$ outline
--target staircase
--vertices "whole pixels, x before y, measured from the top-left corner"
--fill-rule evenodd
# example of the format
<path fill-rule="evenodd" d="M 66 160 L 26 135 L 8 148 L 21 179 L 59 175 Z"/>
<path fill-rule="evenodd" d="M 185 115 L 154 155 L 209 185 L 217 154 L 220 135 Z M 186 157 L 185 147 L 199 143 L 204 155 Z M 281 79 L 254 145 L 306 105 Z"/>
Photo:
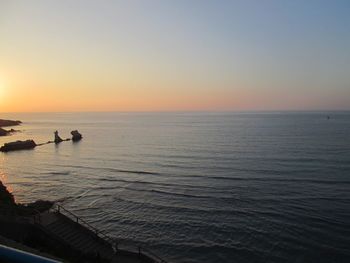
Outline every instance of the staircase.
<path fill-rule="evenodd" d="M 108 259 L 112 259 L 115 253 L 111 245 L 99 237 L 94 233 L 90 231 L 81 225 L 69 219 L 65 215 L 58 213 L 51 215 L 51 217 L 56 217 L 51 222 L 45 226 L 45 229 L 52 233 L 54 236 L 58 237 L 74 249 L 83 253 L 88 253 L 92 255 L 100 255 L 101 258 Z"/>
<path fill-rule="evenodd" d="M 73 249 L 80 252 L 80 253 L 88 256 L 99 257 L 106 260 L 111 261 L 115 255 L 114 249 L 111 244 L 99 237 L 97 234 L 78 222 L 72 220 L 65 215 L 59 212 L 51 212 L 49 213 L 44 213 L 40 215 L 40 226 L 48 233 Z"/>
<path fill-rule="evenodd" d="M 46 233 L 59 240 L 66 245 L 86 256 L 91 257 L 99 258 L 107 262 L 130 263 L 166 263 L 166 262 L 151 252 L 140 247 L 137 248 L 138 252 L 130 252 L 132 251 L 118 249 L 115 241 L 103 232 L 98 230 L 82 219 L 59 205 L 56 205 L 56 209 L 52 210 L 53 211 L 37 214 L 34 218 L 34 223 L 40 226 Z"/>

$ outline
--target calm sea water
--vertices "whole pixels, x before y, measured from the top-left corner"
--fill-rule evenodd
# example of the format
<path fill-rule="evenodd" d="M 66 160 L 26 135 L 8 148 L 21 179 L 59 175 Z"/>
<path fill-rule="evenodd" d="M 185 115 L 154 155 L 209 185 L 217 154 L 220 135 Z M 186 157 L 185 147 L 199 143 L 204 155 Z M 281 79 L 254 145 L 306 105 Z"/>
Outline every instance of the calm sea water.
<path fill-rule="evenodd" d="M 1 118 L 19 119 L 23 121 L 22 132 L 10 137 L 0 138 L 1 144 L 8 141 L 33 138 L 37 143 L 52 140 L 54 130 L 59 129 L 61 137 L 70 137 L 69 131 L 77 128 L 85 138 L 79 143 L 65 142 L 57 146 L 52 144 L 38 147 L 34 150 L 0 154 L 0 176 L 22 203 L 39 199 L 62 200 L 64 205 L 93 224 L 121 240 L 139 242 L 171 262 L 350 262 L 350 112 L 317 113 L 123 113 L 2 114 Z"/>

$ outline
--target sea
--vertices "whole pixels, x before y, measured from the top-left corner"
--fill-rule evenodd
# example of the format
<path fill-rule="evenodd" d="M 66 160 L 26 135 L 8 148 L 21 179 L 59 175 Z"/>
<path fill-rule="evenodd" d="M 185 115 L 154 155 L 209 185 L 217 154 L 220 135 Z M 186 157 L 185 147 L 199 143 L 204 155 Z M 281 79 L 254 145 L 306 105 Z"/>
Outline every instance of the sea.
<path fill-rule="evenodd" d="M 122 244 L 136 244 L 149 249 L 168 262 L 174 263 L 259 262 L 350 262 L 350 112 L 177 112 L 141 113 L 112 112 L 108 113 L 1 113 L 0 118 L 20 120 L 24 123 L 16 128 L 22 131 L 8 137 L 0 137 L 0 144 L 14 140 L 34 139 L 37 144 L 52 140 L 56 129 L 62 138 L 69 138 L 72 130 L 79 130 L 84 138 L 79 142 L 67 141 L 57 145 L 47 144 L 34 149 L 0 154 L 0 178 L 14 194 L 17 202 L 26 203 L 40 199 L 58 201 L 65 207 L 117 240 Z"/>

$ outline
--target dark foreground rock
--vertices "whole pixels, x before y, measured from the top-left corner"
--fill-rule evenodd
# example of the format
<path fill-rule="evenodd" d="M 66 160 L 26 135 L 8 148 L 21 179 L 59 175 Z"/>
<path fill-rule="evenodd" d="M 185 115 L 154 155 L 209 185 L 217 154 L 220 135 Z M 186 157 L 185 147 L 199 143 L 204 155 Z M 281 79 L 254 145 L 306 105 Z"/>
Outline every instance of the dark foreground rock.
<path fill-rule="evenodd" d="M 1 181 L 0 182 L 0 206 L 3 205 L 15 205 L 15 203 L 14 196 L 7 190 L 6 186 L 3 185 Z"/>
<path fill-rule="evenodd" d="M 52 207 L 54 203 L 50 201 L 39 200 L 25 205 L 16 203 L 13 194 L 9 192 L 7 188 L 3 184 L 0 180 L 0 214 L 6 215 L 7 214 L 15 215 L 20 216 L 29 216 L 37 214 L 39 212 L 43 212 L 48 211 Z"/>
<path fill-rule="evenodd" d="M 52 207 L 53 202 L 47 201 L 37 201 L 33 203 L 25 205 L 16 203 L 14 197 L 0 181 L 0 244 L 11 246 L 8 241 L 4 244 L 4 240 L 10 239 L 8 240 L 19 243 L 16 246 L 26 246 L 29 248 L 34 249 L 52 257 L 61 259 L 62 262 L 78 263 L 82 262 L 89 263 L 98 262 L 102 263 L 107 261 L 93 257 L 84 255 L 73 249 L 61 240 L 56 238 L 49 233 L 39 224 L 35 223 L 38 218 L 39 213 L 43 214 L 48 214 L 48 210 Z"/>
<path fill-rule="evenodd" d="M 138 252 L 121 249 L 116 242 L 116 240 L 91 226 L 81 219 L 58 204 L 55 208 L 51 210 L 53 203 L 48 201 L 37 201 L 33 203 L 25 205 L 16 203 L 13 196 L 0 181 L 0 244 L 6 244 L 12 247 L 26 246 L 29 249 L 34 249 L 40 254 L 44 253 L 49 257 L 58 258 L 60 262 L 81 263 L 106 263 L 110 262 L 129 263 L 148 263 L 167 262 L 155 256 L 152 257 L 154 254 L 138 246 Z M 13 242 L 19 243 L 14 245 Z"/>

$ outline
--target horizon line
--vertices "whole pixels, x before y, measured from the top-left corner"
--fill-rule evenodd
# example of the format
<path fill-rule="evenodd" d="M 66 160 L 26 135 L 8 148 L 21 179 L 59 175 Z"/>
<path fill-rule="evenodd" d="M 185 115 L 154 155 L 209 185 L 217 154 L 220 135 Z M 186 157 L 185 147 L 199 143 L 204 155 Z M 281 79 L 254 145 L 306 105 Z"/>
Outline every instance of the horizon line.
<path fill-rule="evenodd" d="M 108 111 L 110 110 L 93 111 L 89 110 L 75 111 L 21 111 L 12 111 L 0 112 L 0 114 L 25 113 L 260 113 L 280 113 L 287 112 L 291 113 L 306 112 L 312 113 L 323 112 L 350 112 L 350 109 L 323 109 L 307 110 L 287 109 L 259 110 L 255 110 L 250 110 L 147 110 L 141 111 L 137 110 L 137 111 L 130 110 L 128 111 L 114 110 Z"/>

